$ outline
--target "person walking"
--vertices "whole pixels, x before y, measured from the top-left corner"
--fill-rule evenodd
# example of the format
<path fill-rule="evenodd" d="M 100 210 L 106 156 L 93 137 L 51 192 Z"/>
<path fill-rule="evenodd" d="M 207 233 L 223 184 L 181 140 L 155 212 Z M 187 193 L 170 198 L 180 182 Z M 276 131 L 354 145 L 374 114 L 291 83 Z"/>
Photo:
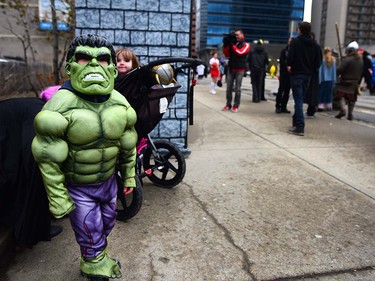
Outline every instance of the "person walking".
<path fill-rule="evenodd" d="M 290 71 L 291 85 L 295 105 L 295 109 L 293 117 L 293 127 L 288 130 L 288 133 L 300 136 L 304 135 L 305 122 L 303 109 L 304 97 L 309 83 L 314 72 L 317 72 L 321 64 L 322 58 L 320 47 L 312 37 L 311 34 L 311 23 L 303 21 L 299 24 L 298 31 L 298 37 L 291 41 L 287 59 L 288 70 Z"/>
<path fill-rule="evenodd" d="M 211 81 L 210 88 L 210 93 L 212 94 L 216 94 L 215 86 L 220 76 L 220 63 L 217 57 L 217 53 L 215 50 L 212 54 L 212 56 L 209 62 L 210 68 Z"/>
<path fill-rule="evenodd" d="M 345 51 L 346 55 L 340 63 L 337 69 L 337 74 L 339 77 L 338 81 L 339 81 L 336 85 L 336 96 L 339 100 L 340 111 L 335 117 L 339 119 L 346 115 L 346 111 L 345 108 L 348 103 L 348 113 L 347 120 L 353 120 L 353 111 L 356 100 L 357 102 L 358 88 L 363 70 L 363 61 L 360 54 L 358 52 L 359 47 L 357 42 L 353 41 L 347 46 Z"/>
<path fill-rule="evenodd" d="M 223 42 L 224 43 L 223 50 L 225 56 L 229 59 L 227 77 L 226 100 L 226 104 L 223 109 L 225 112 L 230 110 L 234 113 L 238 112 L 240 104 L 241 96 L 241 91 L 242 81 L 244 74 L 246 70 L 246 62 L 247 56 L 250 51 L 250 45 L 245 40 L 244 35 L 242 30 L 236 29 L 234 33 L 224 37 Z M 235 95 L 232 108 L 232 102 L 233 96 L 232 92 L 234 86 L 235 91 Z"/>
<path fill-rule="evenodd" d="M 263 41 L 264 40 L 260 39 L 250 53 L 248 57 L 248 63 L 250 71 L 250 78 L 252 86 L 253 95 L 251 100 L 256 103 L 260 102 L 260 100 L 264 99 L 264 92 L 262 97 L 262 91 L 264 84 L 264 78 L 266 70 L 268 66 L 268 55 L 263 45 Z"/>
<path fill-rule="evenodd" d="M 289 100 L 290 88 L 290 74 L 287 68 L 287 56 L 289 49 L 290 43 L 293 39 L 293 37 L 290 37 L 287 46 L 280 52 L 279 61 L 280 65 L 279 67 L 280 71 L 279 78 L 279 87 L 276 96 L 275 112 L 278 113 L 290 113 L 290 112 L 287 108 L 287 104 Z"/>
<path fill-rule="evenodd" d="M 323 52 L 324 56 L 324 59 L 321 66 L 319 70 L 319 98 L 318 111 L 322 111 L 326 110 L 331 111 L 332 109 L 333 87 L 336 81 L 336 63 L 335 59 L 332 55 L 331 48 L 329 47 L 325 47 Z"/>

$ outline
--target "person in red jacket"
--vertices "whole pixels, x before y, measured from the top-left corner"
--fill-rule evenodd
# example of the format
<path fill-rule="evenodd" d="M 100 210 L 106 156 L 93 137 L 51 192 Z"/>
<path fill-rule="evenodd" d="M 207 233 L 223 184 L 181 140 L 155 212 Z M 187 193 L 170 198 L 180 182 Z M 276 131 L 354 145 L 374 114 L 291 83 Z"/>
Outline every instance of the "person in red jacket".
<path fill-rule="evenodd" d="M 242 30 L 236 29 L 234 32 L 224 37 L 223 42 L 223 53 L 229 60 L 227 79 L 226 100 L 226 104 L 223 109 L 225 112 L 230 110 L 235 113 L 238 112 L 240 104 L 242 79 L 246 70 L 246 66 L 247 56 L 250 50 L 250 45 L 244 39 L 244 35 Z M 232 107 L 232 104 L 233 97 L 232 93 L 234 85 L 235 95 Z"/>

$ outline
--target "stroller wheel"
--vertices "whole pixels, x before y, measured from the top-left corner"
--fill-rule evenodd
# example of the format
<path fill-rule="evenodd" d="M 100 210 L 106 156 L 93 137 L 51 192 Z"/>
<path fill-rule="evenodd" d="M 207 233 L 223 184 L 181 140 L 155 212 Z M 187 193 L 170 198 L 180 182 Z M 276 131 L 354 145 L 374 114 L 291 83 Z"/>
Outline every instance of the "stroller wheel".
<path fill-rule="evenodd" d="M 147 176 L 153 184 L 163 187 L 172 188 L 181 182 L 184 177 L 186 170 L 186 164 L 184 156 L 177 146 L 170 142 L 165 140 L 155 140 L 154 143 L 157 151 L 153 151 L 152 147 L 148 146 L 143 156 L 143 167 L 145 171 L 151 169 L 153 172 Z"/>
<path fill-rule="evenodd" d="M 124 221 L 132 218 L 138 213 L 141 208 L 143 201 L 143 187 L 139 178 L 135 176 L 136 183 L 136 187 L 134 189 L 132 193 L 125 196 L 123 192 L 123 181 L 118 173 L 116 176 L 118 188 L 117 201 L 117 220 Z"/>

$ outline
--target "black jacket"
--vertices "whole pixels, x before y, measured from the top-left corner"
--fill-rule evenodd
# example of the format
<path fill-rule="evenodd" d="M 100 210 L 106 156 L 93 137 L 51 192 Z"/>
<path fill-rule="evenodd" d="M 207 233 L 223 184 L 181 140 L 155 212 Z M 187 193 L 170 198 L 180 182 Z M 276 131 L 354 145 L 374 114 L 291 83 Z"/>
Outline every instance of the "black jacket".
<path fill-rule="evenodd" d="M 314 72 L 318 70 L 322 62 L 322 54 L 321 50 L 319 46 L 314 39 L 309 36 L 303 34 L 298 36 L 298 37 L 291 41 L 289 51 L 287 57 L 287 65 L 291 67 L 291 75 L 303 74 L 312 76 Z"/>
<path fill-rule="evenodd" d="M 288 45 L 280 52 L 279 61 L 280 66 L 279 69 L 280 73 L 288 73 L 287 68 L 287 57 L 289 50 L 289 45 Z"/>
<path fill-rule="evenodd" d="M 251 72 L 256 72 L 265 71 L 268 65 L 268 55 L 266 51 L 262 45 L 258 44 L 257 44 L 250 53 L 248 57 L 248 62 L 249 68 Z"/>

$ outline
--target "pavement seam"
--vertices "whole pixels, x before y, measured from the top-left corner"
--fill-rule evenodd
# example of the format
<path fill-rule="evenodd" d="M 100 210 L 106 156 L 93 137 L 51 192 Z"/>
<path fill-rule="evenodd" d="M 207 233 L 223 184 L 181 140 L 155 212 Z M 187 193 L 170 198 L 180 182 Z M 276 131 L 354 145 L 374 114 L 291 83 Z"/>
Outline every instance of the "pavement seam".
<path fill-rule="evenodd" d="M 209 212 L 206 205 L 203 201 L 199 199 L 197 195 L 194 193 L 193 188 L 190 184 L 184 183 L 185 185 L 189 187 L 189 192 L 194 200 L 198 203 L 201 208 L 211 220 L 224 234 L 224 236 L 228 242 L 242 254 L 242 263 L 243 263 L 242 267 L 245 272 L 250 276 L 252 281 L 257 281 L 257 279 L 253 273 L 252 272 L 252 267 L 254 263 L 251 262 L 249 257 L 245 250 L 243 250 L 240 246 L 235 243 L 234 239 L 227 228 L 219 222 L 215 216 Z"/>
<path fill-rule="evenodd" d="M 365 266 L 367 267 L 348 269 L 340 270 L 325 272 L 317 273 L 313 273 L 301 275 L 293 276 L 278 278 L 262 280 L 263 281 L 281 281 L 298 280 L 310 278 L 321 277 L 334 276 L 338 276 L 344 274 L 353 274 L 357 272 L 360 272 L 371 271 L 375 270 L 375 265 L 373 266 Z"/>

